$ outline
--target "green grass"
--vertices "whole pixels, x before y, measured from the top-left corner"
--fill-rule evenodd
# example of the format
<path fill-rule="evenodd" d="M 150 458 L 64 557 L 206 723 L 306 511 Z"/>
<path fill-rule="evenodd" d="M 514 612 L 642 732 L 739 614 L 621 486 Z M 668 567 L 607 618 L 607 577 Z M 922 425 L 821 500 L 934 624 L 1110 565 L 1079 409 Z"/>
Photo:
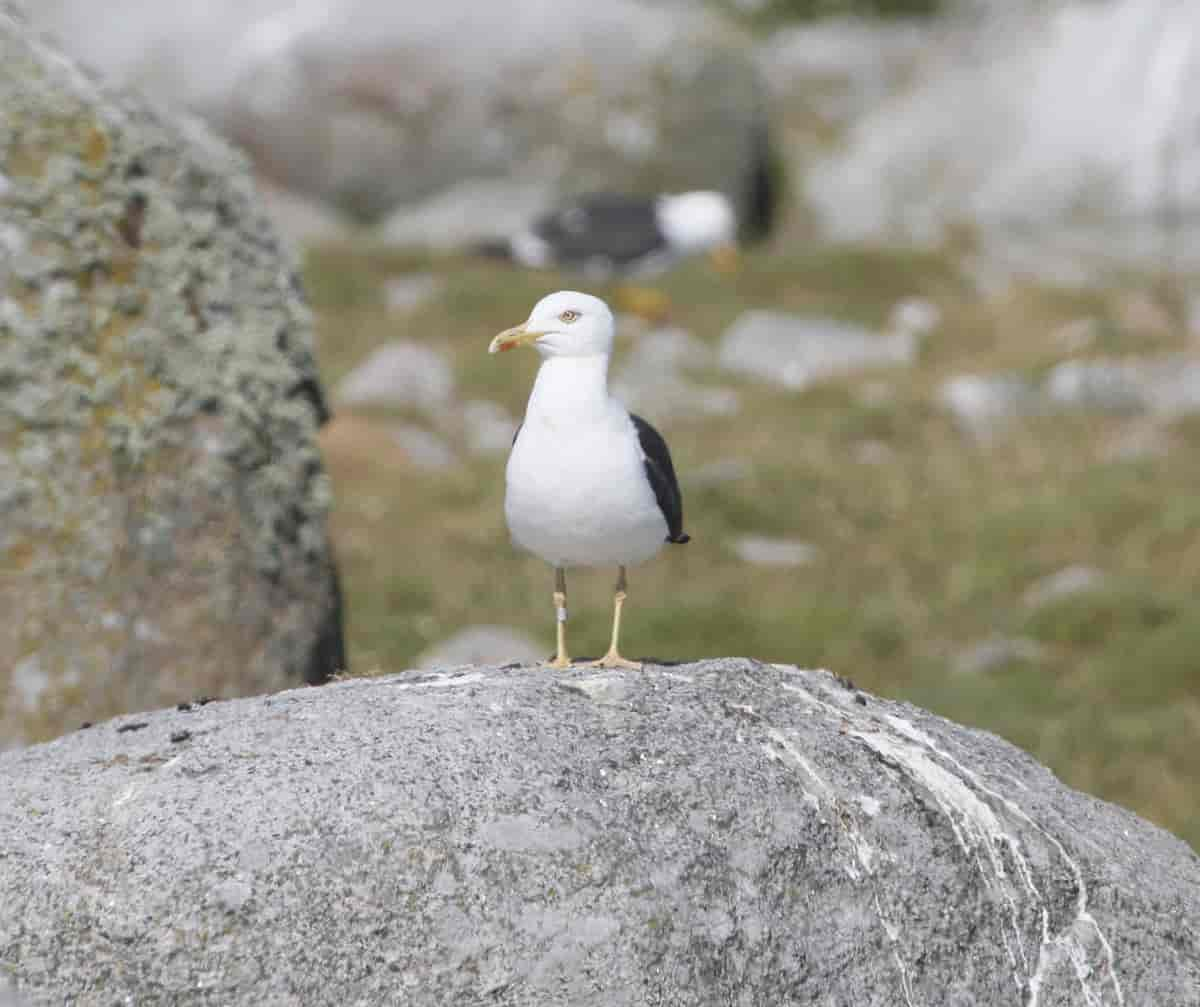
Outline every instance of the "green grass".
<path fill-rule="evenodd" d="M 747 13 L 733 0 L 721 0 L 720 6 L 756 27 L 765 29 L 791 22 L 801 22 L 832 16 L 885 17 L 918 17 L 935 15 L 945 6 L 942 0 L 764 0 Z"/>
<path fill-rule="evenodd" d="M 738 388 L 744 405 L 739 417 L 662 422 L 682 476 L 690 543 L 632 571 L 625 644 L 628 653 L 678 659 L 731 654 L 831 668 L 874 692 L 915 701 L 953 719 L 998 732 L 1029 751 L 1073 785 L 1130 807 L 1200 845 L 1200 506 L 1192 444 L 1200 439 L 1200 421 L 1180 422 L 1169 432 L 1177 449 L 1165 457 L 1111 462 L 1106 449 L 1131 420 L 1119 417 L 1035 417 L 985 447 L 963 435 L 935 402 L 941 381 L 963 372 L 1043 373 L 1066 353 L 1050 336 L 1062 324 L 1087 315 L 1099 320 L 1101 338 L 1089 352 L 1159 352 L 1185 346 L 1183 334 L 1128 332 L 1121 309 L 1132 295 L 1154 294 L 1153 281 L 1121 276 L 1100 293 L 1077 294 L 1026 286 L 990 302 L 978 299 L 948 256 L 849 248 L 794 255 L 753 254 L 735 279 L 717 279 L 701 264 L 678 270 L 664 281 L 677 322 L 712 344 L 742 310 L 758 307 L 823 314 L 879 327 L 902 296 L 921 295 L 939 304 L 944 324 L 925 342 L 918 365 L 837 381 L 798 394 L 710 375 Z M 466 625 L 491 622 L 517 625 L 552 641 L 549 570 L 510 547 L 503 521 L 503 458 L 467 459 L 461 469 L 430 475 L 376 445 L 377 416 L 340 417 L 324 438 L 338 499 L 333 523 L 348 595 L 350 651 L 354 673 L 404 669 L 421 650 Z M 345 246 L 319 250 L 308 259 L 307 282 L 317 315 L 320 361 L 329 387 L 373 348 L 393 338 L 410 338 L 441 348 L 454 360 L 460 398 L 493 398 L 519 416 L 537 365 L 533 354 L 489 357 L 485 349 L 494 331 L 522 320 L 537 297 L 580 280 L 473 262 Z M 573 574 L 571 640 L 576 653 L 600 653 L 608 640 L 611 571 Z M 978 677 L 954 672 L 953 657 L 972 643 L 997 633 L 1034 638 L 1046 656 Z M 746 566 L 729 548 L 734 536 L 753 533 L 801 538 L 820 549 L 812 564 L 787 570 Z M 1102 589 L 1031 612 L 1021 598 L 1035 581 L 1073 563 L 1098 567 L 1109 576 Z M 413 269 L 432 270 L 445 279 L 444 294 L 409 316 L 388 316 L 381 291 L 388 277 Z M 692 487 L 688 475 L 715 458 L 748 463 L 746 479 Z M 858 461 L 863 443 L 875 445 L 875 462 Z"/>

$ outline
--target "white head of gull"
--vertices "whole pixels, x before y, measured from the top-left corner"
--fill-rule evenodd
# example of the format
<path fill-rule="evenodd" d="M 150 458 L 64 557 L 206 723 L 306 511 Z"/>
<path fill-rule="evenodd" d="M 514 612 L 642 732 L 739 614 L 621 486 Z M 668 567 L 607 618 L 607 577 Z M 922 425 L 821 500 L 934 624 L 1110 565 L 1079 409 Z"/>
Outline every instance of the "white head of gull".
<path fill-rule="evenodd" d="M 596 663 L 608 667 L 641 667 L 621 657 L 618 648 L 621 614 L 627 587 L 626 567 L 653 557 L 666 542 L 683 543 L 690 538 L 682 531 L 682 502 L 667 443 L 649 423 L 630 413 L 608 394 L 607 374 L 614 338 L 613 314 L 602 300 L 584 293 L 562 290 L 538 301 L 525 323 L 503 331 L 493 339 L 488 352 L 496 353 L 522 346 L 534 347 L 543 358 L 523 421 L 516 434 L 506 471 L 505 515 L 514 542 L 556 568 L 554 600 L 557 626 L 556 668 L 570 666 L 565 644 L 566 600 L 565 573 L 566 567 L 614 565 L 618 567 L 612 640 L 608 653 Z"/>

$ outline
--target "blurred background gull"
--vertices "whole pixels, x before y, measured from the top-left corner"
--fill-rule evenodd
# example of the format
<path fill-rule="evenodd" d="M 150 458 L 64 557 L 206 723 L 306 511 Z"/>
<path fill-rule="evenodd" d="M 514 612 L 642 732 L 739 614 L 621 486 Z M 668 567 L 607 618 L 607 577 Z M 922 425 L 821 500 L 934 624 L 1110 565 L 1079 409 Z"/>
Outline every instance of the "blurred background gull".
<path fill-rule="evenodd" d="M 695 545 L 639 573 L 645 596 L 665 599 L 630 631 L 628 651 L 682 659 L 728 653 L 830 668 L 860 685 L 1006 735 L 1078 787 L 1132 807 L 1200 845 L 1200 498 L 1195 491 L 1200 432 L 1200 104 L 1200 7 L 1175 0 L 535 0 L 401 4 L 370 0 L 218 0 L 190 7 L 137 0 L 30 0 L 31 15 L 76 55 L 117 81 L 199 113 L 248 154 L 278 227 L 302 252 L 335 419 L 322 436 L 338 499 L 334 527 L 345 576 L 351 661 L 356 671 L 546 656 L 544 571 L 509 545 L 503 523 L 503 463 L 531 375 L 489 366 L 487 339 L 549 290 L 580 285 L 611 298 L 620 277 L 582 278 L 561 260 L 536 270 L 471 254 L 592 193 L 652 202 L 659 194 L 709 190 L 729 201 L 743 253 L 734 272 L 696 255 L 670 259 L 652 320 L 622 315 L 612 384 L 671 439 Z M 578 577 L 574 638 L 598 654 L 605 643 L 607 578 Z"/>

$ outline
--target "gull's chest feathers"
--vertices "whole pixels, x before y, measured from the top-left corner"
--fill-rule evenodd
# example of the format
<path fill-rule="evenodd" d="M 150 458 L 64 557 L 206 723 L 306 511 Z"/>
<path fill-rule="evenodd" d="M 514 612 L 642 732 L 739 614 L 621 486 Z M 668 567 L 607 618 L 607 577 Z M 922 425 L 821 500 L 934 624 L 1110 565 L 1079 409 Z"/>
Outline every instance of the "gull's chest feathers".
<path fill-rule="evenodd" d="M 517 438 L 508 467 L 509 488 L 523 495 L 546 497 L 542 506 L 550 510 L 593 508 L 616 501 L 627 507 L 636 504 L 645 481 L 642 456 L 632 424 L 624 414 L 582 424 L 560 417 L 529 417 Z"/>
<path fill-rule="evenodd" d="M 530 417 L 519 434 L 507 467 L 506 517 L 515 542 L 556 566 L 636 564 L 650 557 L 661 548 L 668 528 L 646 477 L 639 443 L 631 421 L 620 411 L 607 422 L 582 426 L 563 423 L 541 423 Z"/>

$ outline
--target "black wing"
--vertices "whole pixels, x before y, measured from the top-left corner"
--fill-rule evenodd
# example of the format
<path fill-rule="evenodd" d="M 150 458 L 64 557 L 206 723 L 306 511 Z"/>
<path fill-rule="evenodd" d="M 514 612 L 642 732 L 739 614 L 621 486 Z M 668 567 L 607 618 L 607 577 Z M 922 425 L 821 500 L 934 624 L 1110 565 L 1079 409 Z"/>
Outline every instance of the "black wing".
<path fill-rule="evenodd" d="M 667 542 L 681 544 L 690 541 L 690 536 L 683 532 L 682 498 L 667 444 L 657 430 L 643 418 L 630 414 L 638 435 L 643 455 L 646 473 L 668 527 Z"/>
<path fill-rule="evenodd" d="M 608 259 L 618 266 L 631 263 L 667 249 L 665 239 L 658 227 L 654 197 L 610 194 L 598 194 L 583 197 L 534 221 L 532 232 L 551 246 L 560 265 L 584 264 L 595 258 Z"/>

